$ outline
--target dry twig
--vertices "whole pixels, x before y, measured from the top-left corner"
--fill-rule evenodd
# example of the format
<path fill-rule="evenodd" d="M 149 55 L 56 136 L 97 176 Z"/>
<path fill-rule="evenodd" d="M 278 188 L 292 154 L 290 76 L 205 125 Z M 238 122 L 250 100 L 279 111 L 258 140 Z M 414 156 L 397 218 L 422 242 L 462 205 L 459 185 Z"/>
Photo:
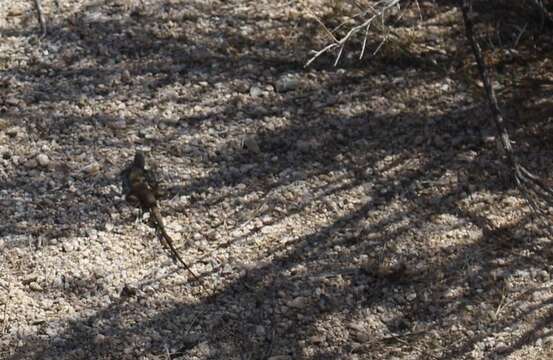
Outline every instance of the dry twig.
<path fill-rule="evenodd" d="M 479 43 L 475 40 L 473 18 L 471 0 L 461 0 L 460 4 L 462 12 L 466 35 L 472 48 L 474 54 L 481 79 L 483 83 L 492 117 L 501 141 L 502 148 L 504 149 L 509 167 L 512 171 L 512 176 L 517 187 L 525 197 L 530 207 L 536 214 L 547 215 L 545 208 L 549 207 L 553 207 L 553 188 L 547 184 L 544 180 L 532 173 L 520 164 L 512 148 L 510 139 L 503 116 L 499 107 L 494 88 L 490 79 L 490 73 L 485 63 Z M 543 201 L 543 205 L 538 204 L 538 200 Z"/>
<path fill-rule="evenodd" d="M 351 28 L 342 38 L 338 39 L 323 25 L 324 28 L 330 35 L 332 42 L 323 48 L 315 52 L 313 56 L 309 59 L 305 65 L 306 68 L 321 55 L 333 49 L 338 48 L 338 53 L 334 65 L 336 66 L 340 59 L 346 43 L 350 40 L 353 35 L 364 29 L 366 30 L 361 53 L 361 59 L 364 54 L 368 35 L 371 25 L 376 18 L 381 18 L 384 23 L 384 16 L 387 11 L 395 6 L 399 6 L 400 0 L 381 0 L 376 3 L 375 8 L 371 7 L 367 10 L 357 16 L 364 16 L 373 10 L 373 15 L 372 15 L 362 23 Z M 375 53 L 379 50 L 388 37 L 386 36 L 374 53 Z M 318 22 L 321 23 L 319 19 L 315 17 Z"/>
<path fill-rule="evenodd" d="M 34 0 L 34 3 L 37 14 L 38 19 L 41 29 L 42 34 L 43 36 L 46 35 L 47 31 L 46 23 L 45 20 L 42 8 L 40 2 L 40 0 Z"/>

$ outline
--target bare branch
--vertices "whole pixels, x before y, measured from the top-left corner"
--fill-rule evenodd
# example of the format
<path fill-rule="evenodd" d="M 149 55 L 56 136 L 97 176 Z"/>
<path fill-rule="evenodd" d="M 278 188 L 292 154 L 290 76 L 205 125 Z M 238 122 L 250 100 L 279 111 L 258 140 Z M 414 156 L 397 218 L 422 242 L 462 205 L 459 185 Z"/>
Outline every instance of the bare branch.
<path fill-rule="evenodd" d="M 484 61 L 481 48 L 474 36 L 474 26 L 472 21 L 471 6 L 471 0 L 460 0 L 466 35 L 472 48 L 476 61 L 481 79 L 483 83 L 492 117 L 498 133 L 500 137 L 501 143 L 507 157 L 508 164 L 511 168 L 513 180 L 518 188 L 526 199 L 530 207 L 534 212 L 543 216 L 547 215 L 543 207 L 540 207 L 536 200 L 541 200 L 546 207 L 553 207 L 553 188 L 546 183 L 543 179 L 533 174 L 520 164 L 512 148 L 508 132 L 506 128 L 503 116 L 499 107 L 494 88 L 490 79 L 489 71 Z"/>
<path fill-rule="evenodd" d="M 361 60 L 363 57 L 366 47 L 367 40 L 370 28 L 370 23 L 369 23 L 366 28 L 365 36 L 363 42 L 362 48 L 359 59 Z"/>
<path fill-rule="evenodd" d="M 34 0 L 34 3 L 37 14 L 38 19 L 41 29 L 42 34 L 43 36 L 46 35 L 47 31 L 47 29 L 45 21 L 44 16 L 40 2 L 40 0 Z"/>
<path fill-rule="evenodd" d="M 362 14 L 363 16 L 373 10 L 374 14 L 360 24 L 352 27 L 342 38 L 338 39 L 332 34 L 333 42 L 322 49 L 315 52 L 313 56 L 306 63 L 305 67 L 309 66 L 316 59 L 323 54 L 339 46 L 340 50 L 336 58 L 335 65 L 336 66 L 342 54 L 342 52 L 346 42 L 350 40 L 352 36 L 364 28 L 366 32 L 364 43 L 363 42 L 362 54 L 364 53 L 369 29 L 372 22 L 377 18 L 381 17 L 384 24 L 384 18 L 386 11 L 395 6 L 399 6 L 400 0 L 381 0 L 377 2 L 375 7 Z M 329 30 L 324 25 L 325 30 Z"/>

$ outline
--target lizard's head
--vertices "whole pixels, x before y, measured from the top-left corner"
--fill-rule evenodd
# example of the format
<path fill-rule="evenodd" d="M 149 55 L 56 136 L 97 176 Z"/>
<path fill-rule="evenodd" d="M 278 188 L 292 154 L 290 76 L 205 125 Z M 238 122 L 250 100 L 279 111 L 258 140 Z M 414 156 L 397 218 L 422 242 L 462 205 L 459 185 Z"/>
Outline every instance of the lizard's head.
<path fill-rule="evenodd" d="M 145 165 L 145 156 L 143 151 L 139 150 L 137 150 L 135 154 L 134 161 L 134 165 L 139 168 L 144 169 Z"/>

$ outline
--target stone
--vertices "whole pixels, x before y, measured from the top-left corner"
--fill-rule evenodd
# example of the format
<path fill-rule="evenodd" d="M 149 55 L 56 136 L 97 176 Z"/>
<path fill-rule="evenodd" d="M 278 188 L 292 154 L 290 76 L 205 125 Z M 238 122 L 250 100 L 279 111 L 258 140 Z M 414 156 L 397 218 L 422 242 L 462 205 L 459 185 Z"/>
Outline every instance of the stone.
<path fill-rule="evenodd" d="M 34 291 L 41 291 L 43 290 L 41 286 L 35 281 L 34 281 L 29 284 L 29 288 Z"/>
<path fill-rule="evenodd" d="M 265 336 L 266 332 L 265 333 L 265 328 L 261 325 L 257 325 L 255 329 L 255 332 L 257 336 L 261 337 Z"/>
<path fill-rule="evenodd" d="M 282 76 L 276 81 L 275 85 L 275 89 L 279 92 L 284 92 L 293 90 L 297 88 L 299 84 L 299 80 L 291 74 L 287 74 Z"/>
<path fill-rule="evenodd" d="M 300 309 L 304 308 L 306 306 L 307 300 L 305 297 L 302 297 L 300 296 L 288 301 L 286 305 L 289 307 Z"/>
<path fill-rule="evenodd" d="M 106 337 L 102 334 L 97 334 L 94 339 L 94 343 L 97 345 L 105 343 L 106 339 Z"/>
<path fill-rule="evenodd" d="M 252 86 L 249 91 L 250 95 L 253 97 L 259 97 L 263 95 L 263 90 L 260 88 L 256 86 Z"/>
<path fill-rule="evenodd" d="M 254 138 L 250 136 L 248 137 L 246 137 L 243 141 L 243 146 L 246 150 L 251 152 L 255 154 L 259 154 L 261 151 L 259 146 L 255 138 Z"/>
<path fill-rule="evenodd" d="M 35 158 L 40 166 L 45 167 L 49 165 L 50 164 L 50 160 L 46 154 L 42 153 Z"/>
<path fill-rule="evenodd" d="M 99 163 L 98 162 L 94 162 L 85 166 L 82 170 L 89 175 L 96 175 L 99 171 L 101 167 Z"/>

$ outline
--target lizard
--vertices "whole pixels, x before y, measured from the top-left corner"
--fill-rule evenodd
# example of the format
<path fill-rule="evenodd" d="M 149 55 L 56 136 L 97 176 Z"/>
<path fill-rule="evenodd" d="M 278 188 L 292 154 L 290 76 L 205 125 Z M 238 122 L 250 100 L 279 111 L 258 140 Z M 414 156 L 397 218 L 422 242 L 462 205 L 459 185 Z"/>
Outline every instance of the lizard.
<path fill-rule="evenodd" d="M 122 182 L 122 189 L 126 199 L 131 205 L 139 207 L 144 211 L 149 211 L 153 219 L 153 223 L 160 235 L 160 241 L 164 246 L 164 239 L 173 257 L 177 259 L 192 276 L 195 280 L 199 282 L 204 289 L 206 289 L 203 283 L 184 261 L 174 247 L 172 238 L 167 233 L 157 200 L 160 194 L 158 182 L 154 172 L 145 168 L 145 156 L 143 151 L 137 150 L 133 162 L 121 172 Z"/>

